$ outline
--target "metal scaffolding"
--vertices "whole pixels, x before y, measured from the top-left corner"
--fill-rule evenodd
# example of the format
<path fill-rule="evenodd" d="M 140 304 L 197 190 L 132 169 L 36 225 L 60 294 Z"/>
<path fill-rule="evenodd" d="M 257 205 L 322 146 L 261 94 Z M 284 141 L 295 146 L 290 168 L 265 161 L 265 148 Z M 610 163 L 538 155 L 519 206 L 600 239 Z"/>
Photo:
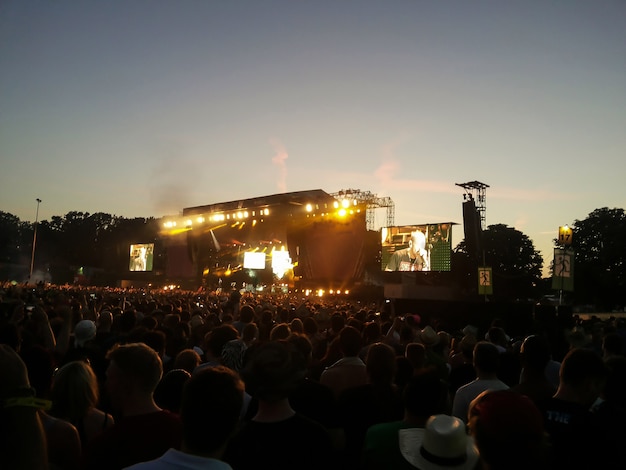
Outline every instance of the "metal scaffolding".
<path fill-rule="evenodd" d="M 395 226 L 395 205 L 391 198 L 387 197 L 380 197 L 368 191 L 363 191 L 356 189 L 347 189 L 329 194 L 339 200 L 348 199 L 357 201 L 357 203 L 366 205 L 366 225 L 368 230 L 376 230 L 375 215 L 375 210 L 379 208 L 386 208 L 386 222 L 385 226 Z"/>
<path fill-rule="evenodd" d="M 464 200 L 473 199 L 480 218 L 481 230 L 486 230 L 486 189 L 490 186 L 475 180 L 467 183 L 456 183 L 454 184 L 465 189 Z"/>

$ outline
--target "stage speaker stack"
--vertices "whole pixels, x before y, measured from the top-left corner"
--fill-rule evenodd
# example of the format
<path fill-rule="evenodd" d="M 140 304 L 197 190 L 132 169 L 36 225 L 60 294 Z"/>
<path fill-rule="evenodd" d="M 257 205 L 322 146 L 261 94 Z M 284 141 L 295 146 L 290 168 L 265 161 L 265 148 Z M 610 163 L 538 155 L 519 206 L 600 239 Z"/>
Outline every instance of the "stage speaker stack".
<path fill-rule="evenodd" d="M 482 250 L 482 232 L 480 224 L 480 218 L 473 199 L 463 202 L 463 221 L 465 241 L 469 256 L 474 259 L 479 260 Z"/>

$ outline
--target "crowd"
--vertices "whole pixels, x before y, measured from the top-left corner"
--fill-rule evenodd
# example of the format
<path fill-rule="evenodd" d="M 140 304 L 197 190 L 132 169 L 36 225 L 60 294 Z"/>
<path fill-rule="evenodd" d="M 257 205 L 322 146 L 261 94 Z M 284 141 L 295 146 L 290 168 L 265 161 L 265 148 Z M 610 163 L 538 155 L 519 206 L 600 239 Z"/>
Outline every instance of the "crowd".
<path fill-rule="evenodd" d="M 424 321 L 418 312 L 389 311 L 368 303 L 217 291 L 188 291 L 12 285 L 0 289 L 0 429 L 0 467 L 14 469 L 250 469 L 489 469 L 626 468 L 626 385 L 625 326 L 620 319 L 572 321 L 556 326 L 563 341 L 555 341 L 554 328 L 538 319 L 527 332 L 513 335 L 507 330 L 506 311 L 488 324 L 446 328 L 434 321 Z"/>

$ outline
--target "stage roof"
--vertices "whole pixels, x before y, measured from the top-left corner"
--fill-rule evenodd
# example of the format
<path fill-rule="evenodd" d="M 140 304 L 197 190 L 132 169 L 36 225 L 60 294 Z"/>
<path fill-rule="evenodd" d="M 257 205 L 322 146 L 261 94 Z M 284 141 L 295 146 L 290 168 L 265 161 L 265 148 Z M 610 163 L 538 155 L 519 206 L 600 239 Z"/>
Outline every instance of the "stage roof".
<path fill-rule="evenodd" d="M 333 196 L 320 189 L 311 190 L 283 193 L 238 200 L 200 206 L 191 207 L 183 209 L 183 216 L 206 213 L 237 210 L 240 209 L 257 208 L 289 204 L 301 206 L 310 203 L 331 203 L 336 200 Z"/>

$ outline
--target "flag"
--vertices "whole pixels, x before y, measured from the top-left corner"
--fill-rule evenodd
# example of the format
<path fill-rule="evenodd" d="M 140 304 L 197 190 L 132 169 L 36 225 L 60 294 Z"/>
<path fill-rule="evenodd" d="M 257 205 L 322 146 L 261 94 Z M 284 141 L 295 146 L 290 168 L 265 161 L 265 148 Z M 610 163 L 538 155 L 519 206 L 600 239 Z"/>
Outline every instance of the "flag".
<path fill-rule="evenodd" d="M 488 295 L 493 294 L 492 269 L 493 268 L 487 267 L 478 267 L 478 294 Z"/>
<path fill-rule="evenodd" d="M 574 291 L 574 254 L 573 250 L 560 248 L 555 248 L 554 253 L 554 264 L 552 282 L 552 289 L 559 290 Z"/>

